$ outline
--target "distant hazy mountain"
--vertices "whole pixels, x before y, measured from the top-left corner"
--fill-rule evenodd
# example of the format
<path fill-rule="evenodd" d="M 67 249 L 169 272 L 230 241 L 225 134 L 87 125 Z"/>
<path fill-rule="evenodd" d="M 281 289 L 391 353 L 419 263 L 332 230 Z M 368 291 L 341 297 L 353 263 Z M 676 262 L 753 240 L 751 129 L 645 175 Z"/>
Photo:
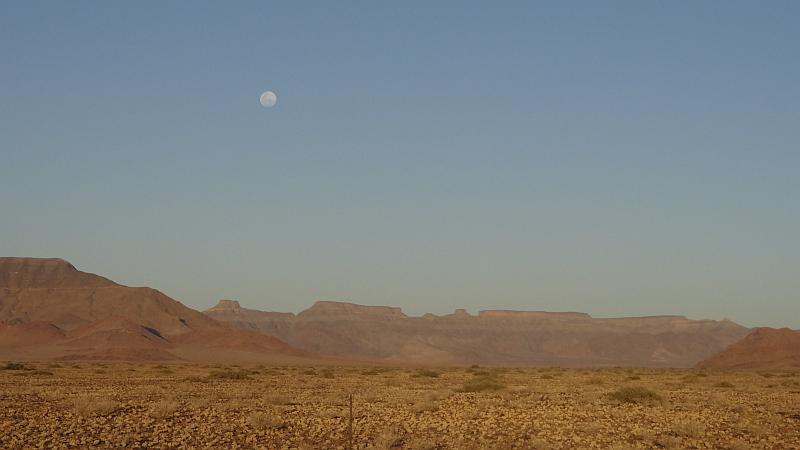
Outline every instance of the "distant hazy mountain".
<path fill-rule="evenodd" d="M 224 300 L 204 313 L 209 316 L 244 330 L 257 331 L 276 337 L 295 347 L 312 352 L 340 357 L 426 364 L 469 364 L 539 366 L 550 365 L 573 366 L 621 366 L 690 367 L 715 354 L 747 334 L 749 330 L 731 321 L 692 320 L 679 316 L 668 316 L 598 319 L 583 313 L 567 312 L 509 311 L 481 311 L 476 317 L 461 309 L 443 317 L 429 314 L 419 317 L 407 317 L 399 308 L 332 302 L 318 302 L 299 314 L 268 312 L 242 308 L 237 301 Z"/>

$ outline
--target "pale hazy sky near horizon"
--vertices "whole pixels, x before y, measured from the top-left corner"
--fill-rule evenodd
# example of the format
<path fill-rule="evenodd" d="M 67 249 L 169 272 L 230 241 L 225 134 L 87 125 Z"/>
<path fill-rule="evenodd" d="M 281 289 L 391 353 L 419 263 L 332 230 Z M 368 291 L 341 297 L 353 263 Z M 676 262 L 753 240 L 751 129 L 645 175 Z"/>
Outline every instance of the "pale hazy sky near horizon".
<path fill-rule="evenodd" d="M 200 310 L 223 298 L 239 299 L 245 307 L 297 312 L 319 299 L 402 307 L 408 314 L 447 313 L 456 308 L 582 311 L 599 317 L 674 314 L 697 318 L 730 318 L 748 326 L 800 326 L 800 1 L 584 2 L 49 2 L 5 1 L 0 12 L 0 256 L 61 256 L 81 268 L 129 285 L 150 285 Z M 258 97 L 265 89 L 277 92 L 277 106 L 261 108 Z"/>

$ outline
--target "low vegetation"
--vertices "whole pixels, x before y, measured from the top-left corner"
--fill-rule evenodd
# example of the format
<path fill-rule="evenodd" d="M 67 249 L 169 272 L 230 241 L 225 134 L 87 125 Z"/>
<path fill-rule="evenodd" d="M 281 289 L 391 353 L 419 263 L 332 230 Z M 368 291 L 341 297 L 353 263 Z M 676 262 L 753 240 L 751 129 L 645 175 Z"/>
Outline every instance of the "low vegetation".
<path fill-rule="evenodd" d="M 213 380 L 245 380 L 250 378 L 250 373 L 246 371 L 240 370 L 218 370 L 210 373 L 206 378 Z"/>
<path fill-rule="evenodd" d="M 10 370 L 15 371 L 24 370 L 28 370 L 28 368 L 23 364 L 21 363 L 9 362 L 1 367 L 0 366 L 0 370 Z"/>
<path fill-rule="evenodd" d="M 73 406 L 76 414 L 83 417 L 100 416 L 106 416 L 118 410 L 121 406 L 119 402 L 111 399 L 88 395 L 79 395 L 73 399 Z"/>
<path fill-rule="evenodd" d="M 479 367 L 464 369 L 436 368 L 437 376 L 422 376 L 419 369 L 385 368 L 316 367 L 313 375 L 305 375 L 310 367 L 274 367 L 169 365 L 170 373 L 153 365 L 83 363 L 55 368 L 25 362 L 26 370 L 2 370 L 0 379 L 0 448 L 286 448 L 435 449 L 531 448 L 671 448 L 788 449 L 800 442 L 798 399 L 797 374 L 778 373 L 768 378 L 753 372 L 715 372 L 706 377 L 694 370 L 616 369 L 499 369 Z M 46 368 L 54 374 L 44 377 L 26 375 Z M 639 376 L 641 380 L 627 381 L 629 376 Z M 349 402 L 353 393 L 352 416 Z"/>
<path fill-rule="evenodd" d="M 459 390 L 461 392 L 475 392 L 496 391 L 504 389 L 505 385 L 500 381 L 496 375 L 490 374 L 475 375 L 473 378 L 465 382 Z"/>
<path fill-rule="evenodd" d="M 653 403 L 660 402 L 664 399 L 660 395 L 653 391 L 644 387 L 638 386 L 631 387 L 623 387 L 616 390 L 609 394 L 609 397 L 614 400 L 624 403 Z"/>
<path fill-rule="evenodd" d="M 162 400 L 155 403 L 150 406 L 148 414 L 153 418 L 158 419 L 164 419 L 173 415 L 178 409 L 180 405 L 177 401 L 173 400 Z"/>

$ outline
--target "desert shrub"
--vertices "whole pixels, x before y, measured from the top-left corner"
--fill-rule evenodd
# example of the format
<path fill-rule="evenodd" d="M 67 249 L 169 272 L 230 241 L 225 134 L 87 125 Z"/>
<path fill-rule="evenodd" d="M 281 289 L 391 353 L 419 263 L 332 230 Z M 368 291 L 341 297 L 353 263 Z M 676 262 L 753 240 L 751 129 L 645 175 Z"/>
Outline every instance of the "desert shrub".
<path fill-rule="evenodd" d="M 193 397 L 188 400 L 187 404 L 190 409 L 195 410 L 201 410 L 207 408 L 209 404 L 209 399 L 202 397 Z"/>
<path fill-rule="evenodd" d="M 412 376 L 417 377 L 425 377 L 434 378 L 439 377 L 440 374 L 438 372 L 428 369 L 420 369 Z"/>
<path fill-rule="evenodd" d="M 94 396 L 82 395 L 73 399 L 73 406 L 77 414 L 84 417 L 109 415 L 120 408 L 120 404 L 115 401 Z"/>
<path fill-rule="evenodd" d="M 301 375 L 310 375 L 312 376 L 317 374 L 315 370 L 313 369 L 306 369 L 300 372 Z"/>
<path fill-rule="evenodd" d="M 345 408 L 338 406 L 333 407 L 319 412 L 320 417 L 327 419 L 335 419 L 347 417 L 350 411 Z"/>
<path fill-rule="evenodd" d="M 177 401 L 171 400 L 161 400 L 151 405 L 148 412 L 149 416 L 156 419 L 164 419 L 173 415 L 178 409 L 180 405 Z"/>
<path fill-rule="evenodd" d="M 632 376 L 628 376 L 627 379 L 633 381 L 637 380 L 641 380 L 641 377 L 637 375 L 630 375 Z"/>
<path fill-rule="evenodd" d="M 554 377 L 552 375 L 548 374 L 545 374 L 540 377 L 540 378 L 544 380 L 552 380 Z"/>
<path fill-rule="evenodd" d="M 250 414 L 247 418 L 249 425 L 257 430 L 262 430 L 279 427 L 284 424 L 280 417 L 274 414 L 258 411 Z"/>
<path fill-rule="evenodd" d="M 267 403 L 279 405 L 287 405 L 292 403 L 292 398 L 287 395 L 275 392 L 266 395 L 264 399 Z"/>
<path fill-rule="evenodd" d="M 609 397 L 623 403 L 642 403 L 659 402 L 663 399 L 660 395 L 653 391 L 643 387 L 623 387 L 609 394 Z"/>
<path fill-rule="evenodd" d="M 372 445 L 366 447 L 366 450 L 380 450 L 402 448 L 406 443 L 401 431 L 390 428 L 386 428 L 380 432 L 376 436 L 372 438 Z"/>
<path fill-rule="evenodd" d="M 706 431 L 706 426 L 696 420 L 681 420 L 674 424 L 673 430 L 677 435 L 685 437 L 696 438 L 700 436 Z"/>
<path fill-rule="evenodd" d="M 722 388 L 733 388 L 736 386 L 735 385 L 727 381 L 723 381 L 716 384 L 715 387 Z"/>
<path fill-rule="evenodd" d="M 437 409 L 436 405 L 435 400 L 428 398 L 423 398 L 415 401 L 413 404 L 412 408 L 414 412 L 421 413 L 419 412 L 433 411 Z"/>
<path fill-rule="evenodd" d="M 20 363 L 13 362 L 9 362 L 2 367 L 0 367 L 0 370 L 30 370 L 24 364 Z"/>
<path fill-rule="evenodd" d="M 208 379 L 227 380 L 242 380 L 249 379 L 249 375 L 248 372 L 240 370 L 220 370 L 211 372 L 207 377 Z"/>
<path fill-rule="evenodd" d="M 681 439 L 675 436 L 665 435 L 657 438 L 656 442 L 660 447 L 669 449 L 674 448 L 680 448 L 681 444 Z"/>
<path fill-rule="evenodd" d="M 505 385 L 499 381 L 496 377 L 490 376 L 479 376 L 465 382 L 459 392 L 474 392 L 495 391 L 504 389 Z"/>

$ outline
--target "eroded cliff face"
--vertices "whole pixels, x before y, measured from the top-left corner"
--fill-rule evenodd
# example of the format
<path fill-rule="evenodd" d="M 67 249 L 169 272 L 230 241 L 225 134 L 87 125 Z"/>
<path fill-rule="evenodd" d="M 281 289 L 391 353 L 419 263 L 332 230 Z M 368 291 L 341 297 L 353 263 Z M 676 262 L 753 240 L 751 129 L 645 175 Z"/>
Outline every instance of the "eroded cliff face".
<path fill-rule="evenodd" d="M 206 311 L 209 316 L 237 327 L 273 335 L 296 347 L 314 352 L 350 358 L 433 364 L 531 365 L 688 367 L 718 352 L 747 333 L 746 328 L 729 321 L 692 320 L 679 316 L 664 316 L 633 318 L 596 319 L 585 313 L 568 312 L 518 311 L 491 310 L 472 315 L 463 309 L 441 316 L 426 314 L 421 317 L 409 317 L 399 308 L 332 302 L 317 302 L 310 308 L 297 314 L 266 312 L 243 308 L 237 304 L 224 302 Z"/>

